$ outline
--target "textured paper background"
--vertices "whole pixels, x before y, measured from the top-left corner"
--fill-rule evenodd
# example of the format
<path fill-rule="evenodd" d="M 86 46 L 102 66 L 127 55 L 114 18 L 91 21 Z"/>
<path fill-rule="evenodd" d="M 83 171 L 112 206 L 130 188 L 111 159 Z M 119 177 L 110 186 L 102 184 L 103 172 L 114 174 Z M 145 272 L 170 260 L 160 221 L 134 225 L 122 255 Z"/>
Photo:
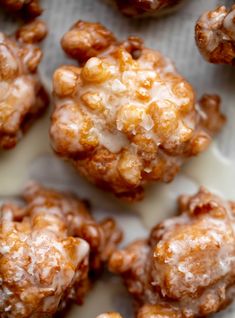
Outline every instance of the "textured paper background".
<path fill-rule="evenodd" d="M 40 69 L 42 76 L 50 87 L 51 77 L 56 67 L 64 63 L 71 63 L 67 57 L 65 57 L 60 47 L 60 40 L 62 35 L 76 20 L 81 19 L 101 22 L 111 29 L 120 39 L 124 39 L 131 34 L 140 36 L 145 39 L 145 45 L 158 50 L 172 58 L 178 69 L 191 83 L 196 89 L 199 97 L 203 92 L 220 94 L 223 100 L 223 110 L 227 114 L 229 121 L 225 128 L 218 138 L 219 146 L 227 156 L 235 160 L 235 69 L 228 66 L 217 66 L 211 65 L 203 61 L 196 48 L 194 40 L 194 29 L 195 21 L 202 12 L 206 10 L 211 9 L 217 5 L 225 4 L 230 5 L 235 1 L 202 0 L 187 0 L 184 6 L 178 11 L 171 15 L 156 19 L 132 20 L 125 18 L 114 9 L 110 7 L 103 0 L 41 0 L 45 10 L 42 18 L 47 21 L 50 33 L 43 45 L 44 49 L 44 59 Z M 67 170 L 63 171 L 62 165 L 51 167 L 51 162 L 48 158 L 49 161 L 43 161 L 33 173 L 40 181 L 47 181 L 51 178 L 58 183 L 65 183 Z M 0 11 L 0 30 L 9 32 L 17 27 L 17 21 L 8 16 L 4 15 Z M 115 299 L 115 304 L 114 308 L 119 309 L 124 313 L 128 311 L 129 306 L 120 299 Z M 92 318 L 96 318 L 90 315 L 90 310 L 78 310 L 75 317 Z M 235 312 L 230 308 L 227 314 L 223 313 L 215 316 L 222 318 L 235 317 Z M 93 306 L 97 308 L 91 313 L 104 309 L 100 304 L 94 302 Z M 67 183 L 71 183 L 72 178 L 68 178 Z M 107 283 L 104 282 L 104 289 Z"/>

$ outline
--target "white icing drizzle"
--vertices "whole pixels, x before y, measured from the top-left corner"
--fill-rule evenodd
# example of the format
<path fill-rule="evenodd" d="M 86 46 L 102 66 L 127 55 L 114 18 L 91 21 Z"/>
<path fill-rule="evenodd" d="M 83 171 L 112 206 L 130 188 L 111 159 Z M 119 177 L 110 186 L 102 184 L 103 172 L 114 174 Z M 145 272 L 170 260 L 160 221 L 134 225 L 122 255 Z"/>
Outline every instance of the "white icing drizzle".
<path fill-rule="evenodd" d="M 235 7 L 226 17 L 224 20 L 223 24 L 225 29 L 227 29 L 231 38 L 234 40 L 235 40 Z"/>

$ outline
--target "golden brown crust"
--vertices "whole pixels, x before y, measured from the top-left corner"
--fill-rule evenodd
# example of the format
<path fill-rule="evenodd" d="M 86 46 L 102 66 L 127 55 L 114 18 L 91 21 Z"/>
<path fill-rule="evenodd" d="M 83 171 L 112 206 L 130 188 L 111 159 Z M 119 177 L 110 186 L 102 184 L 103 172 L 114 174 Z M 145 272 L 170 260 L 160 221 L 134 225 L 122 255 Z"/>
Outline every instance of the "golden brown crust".
<path fill-rule="evenodd" d="M 41 187 L 37 185 L 33 185 L 24 193 L 24 197 L 27 202 L 37 203 L 37 198 L 40 197 L 42 206 L 44 205 L 49 206 L 58 206 L 62 209 L 67 219 L 69 235 L 84 239 L 90 245 L 90 260 L 89 262 L 90 272 L 97 272 L 102 268 L 104 263 L 108 260 L 111 254 L 117 245 L 122 239 L 122 233 L 117 226 L 116 222 L 111 218 L 104 219 L 99 222 L 95 221 L 85 203 L 77 199 L 77 197 L 67 193 L 61 193 L 57 191 Z"/>
<path fill-rule="evenodd" d="M 131 17 L 141 17 L 156 16 L 161 12 L 167 9 L 167 10 L 173 8 L 179 4 L 182 0 L 111 0 L 118 8 L 124 15 Z"/>
<path fill-rule="evenodd" d="M 125 284 L 135 300 L 138 312 L 137 318 L 155 317 L 184 318 L 204 317 L 225 308 L 234 298 L 235 288 L 235 260 L 234 206 L 202 188 L 195 196 L 182 196 L 179 200 L 179 216 L 164 221 L 153 228 L 148 241 L 143 240 L 132 243 L 123 250 L 115 252 L 110 259 L 109 266 L 111 271 L 122 275 Z"/>
<path fill-rule="evenodd" d="M 48 32 L 47 26 L 46 25 L 44 21 L 37 19 L 29 23 L 25 24 L 19 28 L 16 32 L 16 38 L 25 43 L 31 44 L 35 44 L 40 42 L 47 36 Z"/>
<path fill-rule="evenodd" d="M 22 27 L 17 31 L 15 36 L 10 36 L 0 33 L 0 119 L 0 148 L 7 149 L 14 147 L 21 138 L 33 121 L 42 115 L 48 106 L 49 100 L 48 96 L 37 73 L 37 69 L 42 57 L 42 52 L 40 48 L 34 44 L 40 41 L 46 36 L 47 32 L 45 24 L 41 21 L 34 21 L 29 24 Z"/>
<path fill-rule="evenodd" d="M 92 218 L 84 203 L 77 198 L 73 196 L 46 189 L 36 184 L 32 184 L 24 193 L 25 206 L 21 207 L 13 204 L 6 204 L 1 207 L 0 232 L 0 316 L 4 318 L 50 317 L 59 309 L 63 309 L 70 300 L 81 304 L 90 287 L 94 275 L 100 271 L 101 267 L 108 259 L 122 237 L 113 220 L 104 220 L 99 223 Z"/>
<path fill-rule="evenodd" d="M 115 312 L 106 312 L 108 313 L 104 313 L 97 316 L 96 318 L 122 318 L 122 317 L 119 313 Z"/>
<path fill-rule="evenodd" d="M 80 21 L 77 26 L 82 25 L 82 32 L 89 34 L 89 39 L 83 37 L 79 40 L 80 35 L 76 28 L 76 44 L 74 48 L 78 45 L 75 57 L 80 62 L 86 62 L 83 67 L 69 66 L 62 66 L 55 71 L 53 79 L 55 102 L 55 109 L 52 117 L 51 136 L 55 152 L 61 156 L 71 160 L 78 171 L 87 177 L 93 183 L 120 196 L 132 200 L 141 199 L 143 195 L 143 186 L 149 181 L 161 181 L 168 182 L 172 180 L 179 170 L 183 162 L 188 158 L 198 154 L 206 149 L 213 135 L 220 130 L 225 120 L 220 111 L 220 99 L 216 96 L 206 95 L 196 106 L 194 91 L 190 84 L 178 74 L 173 64 L 158 52 L 145 48 L 142 41 L 135 37 L 131 37 L 126 41 L 122 43 L 110 41 L 109 35 L 106 42 L 101 38 L 101 45 L 98 45 L 100 37 L 95 34 L 102 28 L 104 34 L 111 34 L 98 24 L 84 23 Z M 66 37 L 67 53 L 74 54 L 69 49 L 69 32 Z M 86 60 L 93 52 L 96 56 Z"/>
<path fill-rule="evenodd" d="M 201 16 L 197 22 L 195 29 L 195 34 L 196 42 L 201 53 L 206 60 L 212 63 L 219 64 L 228 64 L 235 65 L 235 5 L 229 11 L 225 6 L 221 6 L 211 11 L 205 13 Z"/>
<path fill-rule="evenodd" d="M 2 6 L 11 12 L 20 13 L 27 19 L 35 18 L 36 17 L 42 14 L 42 9 L 40 5 L 40 0 L 0 0 L 0 6 Z"/>
<path fill-rule="evenodd" d="M 173 307 L 165 303 L 161 305 L 151 305 L 149 304 L 142 307 L 140 309 L 137 314 L 137 318 L 186 318 L 182 314 L 178 309 Z"/>
<path fill-rule="evenodd" d="M 96 56 L 100 54 L 114 43 L 117 42 L 112 32 L 107 29 L 99 23 L 92 23 L 80 20 L 73 25 L 68 32 L 66 32 L 61 41 L 62 47 L 66 53 L 71 57 L 79 61 L 79 63 L 84 63 L 90 58 Z"/>

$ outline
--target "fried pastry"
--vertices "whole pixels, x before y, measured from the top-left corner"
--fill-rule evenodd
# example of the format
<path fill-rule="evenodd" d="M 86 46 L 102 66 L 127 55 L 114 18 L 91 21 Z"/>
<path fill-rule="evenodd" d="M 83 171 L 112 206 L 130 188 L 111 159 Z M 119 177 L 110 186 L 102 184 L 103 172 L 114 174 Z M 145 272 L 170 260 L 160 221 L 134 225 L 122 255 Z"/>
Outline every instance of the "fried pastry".
<path fill-rule="evenodd" d="M 116 5 L 121 12 L 125 15 L 129 17 L 151 17 L 158 16 L 159 14 L 167 12 L 177 7 L 182 0 L 110 0 L 110 2 Z"/>
<path fill-rule="evenodd" d="M 57 154 L 71 161 L 79 172 L 96 185 L 115 194 L 120 197 L 132 200 L 143 198 L 143 186 L 147 183 L 153 181 L 169 182 L 174 178 L 181 166 L 189 157 L 197 155 L 206 149 L 211 141 L 212 136 L 220 130 L 226 120 L 220 111 L 220 100 L 218 96 L 205 95 L 197 104 L 195 100 L 195 93 L 191 86 L 183 77 L 179 75 L 171 61 L 156 51 L 145 48 L 140 38 L 130 37 L 125 42 L 118 42 L 112 33 L 100 24 L 78 21 L 62 39 L 62 46 L 67 54 L 81 63 L 81 67 L 66 65 L 59 67 L 55 72 L 53 78 L 53 85 L 55 105 L 50 132 L 53 148 Z"/>
<path fill-rule="evenodd" d="M 38 16 L 42 13 L 42 9 L 40 5 L 40 0 L 0 0 L 0 9 L 1 7 L 1 6 L 12 12 L 17 13 L 21 13 L 25 17 L 28 19 L 30 18 L 34 18 Z"/>
<path fill-rule="evenodd" d="M 201 16 L 197 22 L 195 30 L 195 36 L 197 45 L 203 57 L 208 61 L 212 63 L 219 64 L 226 64 L 235 65 L 235 6 L 234 4 L 230 10 L 223 6 L 219 7 L 214 10 L 205 13 Z"/>
<path fill-rule="evenodd" d="M 113 272 L 121 275 L 129 292 L 133 297 L 135 302 L 136 314 L 138 318 L 162 317 L 177 318 L 187 318 L 206 317 L 210 314 L 215 313 L 226 307 L 234 299 L 235 287 L 235 235 L 234 231 L 235 221 L 235 204 L 224 200 L 202 188 L 197 194 L 192 196 L 180 196 L 179 201 L 178 216 L 166 220 L 154 227 L 148 239 L 134 242 L 122 250 L 114 252 L 109 263 L 109 268 Z"/>
<path fill-rule="evenodd" d="M 24 207 L 11 203 L 1 206 L 0 215 L 0 312 L 1 318 L 51 317 L 58 310 L 63 309 L 71 300 L 81 305 L 95 275 L 99 273 L 102 266 L 107 261 L 117 244 L 121 239 L 121 233 L 112 219 L 108 219 L 98 222 L 93 219 L 84 203 L 74 196 L 53 191 L 42 187 L 36 184 L 32 184 L 26 190 L 23 196 L 25 203 Z"/>
<path fill-rule="evenodd" d="M 108 313 L 104 313 L 97 316 L 96 318 L 122 318 L 122 317 L 119 313 L 115 312 L 106 312 Z"/>
<path fill-rule="evenodd" d="M 22 137 L 32 123 L 44 113 L 48 105 L 49 99 L 47 94 L 42 84 L 37 71 L 38 66 L 42 58 L 42 50 L 35 44 L 42 40 L 47 35 L 47 29 L 45 25 L 42 21 L 34 21 L 21 27 L 14 36 L 8 36 L 0 32 L 0 149 L 9 149 L 14 147 Z"/>

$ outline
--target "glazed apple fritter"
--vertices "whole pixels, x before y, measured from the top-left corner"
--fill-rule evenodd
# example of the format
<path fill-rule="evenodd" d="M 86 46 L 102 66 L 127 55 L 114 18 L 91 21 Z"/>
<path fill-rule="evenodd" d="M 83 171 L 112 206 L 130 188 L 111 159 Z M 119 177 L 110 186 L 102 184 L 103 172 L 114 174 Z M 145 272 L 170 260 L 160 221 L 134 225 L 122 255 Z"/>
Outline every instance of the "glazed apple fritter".
<path fill-rule="evenodd" d="M 200 52 L 206 60 L 212 63 L 219 64 L 226 64 L 235 65 L 235 6 L 234 4 L 230 10 L 223 6 L 219 7 L 214 10 L 205 13 L 201 16 L 197 22 L 195 30 L 195 35 L 197 44 Z"/>
<path fill-rule="evenodd" d="M 100 187 L 112 192 L 120 197 L 135 200 L 143 197 L 143 186 L 150 181 L 161 181 L 168 182 L 172 180 L 179 170 L 181 165 L 190 157 L 197 155 L 206 149 L 210 143 L 212 136 L 220 130 L 226 120 L 220 111 L 220 100 L 218 96 L 206 95 L 196 104 L 194 90 L 188 82 L 178 74 L 172 62 L 158 52 L 145 48 L 141 40 L 135 37 L 129 37 L 127 41 L 119 43 L 112 33 L 100 24 L 79 21 L 65 35 L 62 40 L 62 46 L 66 53 L 81 63 L 82 67 L 68 65 L 59 67 L 54 73 L 53 82 L 55 105 L 50 132 L 53 148 L 57 154 L 71 161 L 79 172 Z"/>
<path fill-rule="evenodd" d="M 45 25 L 42 21 L 33 21 L 19 29 L 14 36 L 8 36 L 0 32 L 0 149 L 8 149 L 13 148 L 22 137 L 34 120 L 40 117 L 45 111 L 49 102 L 48 96 L 42 84 L 37 71 L 38 66 L 42 58 L 42 52 L 40 48 L 35 45 L 45 37 L 47 33 L 47 29 Z"/>
<path fill-rule="evenodd" d="M 34 18 L 38 16 L 42 13 L 42 9 L 40 5 L 40 0 L 0 0 L 0 9 L 1 7 L 1 6 L 12 12 L 22 14 L 25 18 L 29 19 L 30 18 Z"/>
<path fill-rule="evenodd" d="M 4 204 L 0 210 L 0 316 L 4 318 L 51 317 L 58 310 L 62 309 L 71 301 L 81 304 L 94 278 L 100 271 L 104 264 L 108 259 L 122 236 L 113 219 L 106 219 L 97 223 L 90 214 L 85 204 L 77 198 L 71 195 L 61 193 L 44 188 L 36 184 L 32 184 L 26 190 L 23 196 L 25 203 L 23 207 L 12 203 Z"/>
<path fill-rule="evenodd" d="M 113 3 L 114 3 L 123 14 L 130 17 L 142 17 L 157 16 L 162 13 L 172 9 L 176 7 L 183 0 L 109 0 Z"/>
<path fill-rule="evenodd" d="M 235 203 L 226 201 L 202 188 L 197 194 L 192 196 L 180 196 L 179 201 L 179 215 L 164 221 L 153 228 L 148 239 L 134 242 L 122 250 L 114 252 L 109 263 L 110 270 L 121 275 L 129 292 L 133 297 L 138 318 L 162 317 L 177 318 L 186 318 L 205 317 L 210 314 L 218 312 L 229 304 L 234 299 L 235 293 L 235 235 L 234 231 L 235 221 Z"/>

